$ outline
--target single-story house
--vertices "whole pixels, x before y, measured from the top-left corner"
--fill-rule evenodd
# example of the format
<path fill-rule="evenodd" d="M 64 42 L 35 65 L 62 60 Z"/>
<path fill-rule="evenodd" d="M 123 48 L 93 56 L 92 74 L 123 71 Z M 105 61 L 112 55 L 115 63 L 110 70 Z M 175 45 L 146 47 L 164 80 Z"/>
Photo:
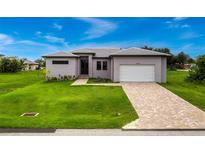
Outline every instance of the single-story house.
<path fill-rule="evenodd" d="M 29 60 L 25 60 L 24 63 L 25 68 L 23 69 L 28 70 L 36 70 L 39 66 L 39 64 L 35 62 Z"/>
<path fill-rule="evenodd" d="M 129 48 L 125 49 L 119 48 L 84 48 L 68 52 L 59 52 L 43 56 L 46 61 L 46 68 L 48 77 L 54 77 L 59 78 L 57 77 L 69 75 L 77 77 L 81 75 L 86 75 L 91 78 L 106 78 L 110 79 L 114 82 L 119 82 L 123 81 L 128 82 L 160 82 L 158 83 L 166 82 L 167 62 L 167 58 L 168 54 L 158 52 L 144 49 L 136 48 Z"/>

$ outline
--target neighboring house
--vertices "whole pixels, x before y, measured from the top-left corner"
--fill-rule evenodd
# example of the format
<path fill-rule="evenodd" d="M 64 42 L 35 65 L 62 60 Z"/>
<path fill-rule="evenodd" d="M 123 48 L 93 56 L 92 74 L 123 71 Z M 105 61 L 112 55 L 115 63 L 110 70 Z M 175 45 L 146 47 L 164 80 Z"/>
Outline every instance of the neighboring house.
<path fill-rule="evenodd" d="M 126 49 L 116 48 L 85 48 L 69 52 L 59 52 L 43 56 L 46 61 L 47 77 L 57 77 L 64 76 L 68 75 L 77 77 L 81 75 L 86 75 L 91 78 L 97 78 L 97 77 L 110 79 L 115 82 L 119 82 L 124 81 L 129 82 L 166 82 L 167 60 L 166 62 L 168 54 L 162 53 L 154 51 L 137 48 L 130 48 Z"/>
<path fill-rule="evenodd" d="M 35 62 L 29 60 L 25 60 L 24 62 L 25 70 L 36 70 L 39 66 L 39 64 Z"/>
<path fill-rule="evenodd" d="M 195 64 L 182 64 L 176 63 L 176 66 L 178 66 L 178 68 L 184 69 L 188 70 L 192 68 L 191 67 Z"/>

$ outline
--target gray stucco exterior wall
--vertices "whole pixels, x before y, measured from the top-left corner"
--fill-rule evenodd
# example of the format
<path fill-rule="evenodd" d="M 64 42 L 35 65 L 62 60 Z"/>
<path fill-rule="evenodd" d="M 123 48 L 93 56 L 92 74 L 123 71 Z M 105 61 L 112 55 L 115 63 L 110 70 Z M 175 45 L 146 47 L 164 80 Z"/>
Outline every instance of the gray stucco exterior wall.
<path fill-rule="evenodd" d="M 111 79 L 111 64 L 110 59 L 106 59 L 105 57 L 105 59 L 101 58 L 99 59 L 93 59 L 93 68 L 92 66 L 93 70 L 93 76 L 91 77 L 98 78 L 96 77 Z M 97 70 L 97 61 L 102 61 L 100 62 L 107 61 L 107 70 Z"/>
<path fill-rule="evenodd" d="M 110 61 L 111 72 L 111 76 L 110 74 L 111 78 L 112 82 L 114 80 L 113 77 L 114 70 L 113 69 L 114 65 L 113 62 L 113 58 L 111 58 Z"/>
<path fill-rule="evenodd" d="M 77 75 L 78 71 L 78 65 L 77 58 L 46 58 L 46 76 L 51 77 L 57 77 L 58 79 L 59 75 L 62 76 L 66 75 L 66 76 L 70 75 L 71 76 L 76 76 L 77 78 L 78 74 Z M 54 60 L 60 60 L 58 61 L 67 60 L 69 61 L 69 64 L 52 64 L 53 59 Z"/>
<path fill-rule="evenodd" d="M 126 64 L 127 65 L 131 64 L 138 65 L 143 64 L 148 65 L 148 64 L 156 66 L 155 67 L 155 81 L 160 83 L 165 81 L 165 77 L 164 73 L 166 69 L 166 65 L 164 66 L 162 67 L 162 62 L 161 58 L 163 57 L 156 56 L 158 57 L 113 57 L 113 81 L 115 82 L 119 82 L 120 80 L 120 65 Z M 164 65 L 165 61 L 163 58 L 163 65 Z M 163 70 L 164 71 L 162 76 L 162 68 Z"/>
<path fill-rule="evenodd" d="M 162 83 L 166 83 L 167 79 L 167 58 L 165 57 L 161 57 L 161 81 Z"/>
<path fill-rule="evenodd" d="M 167 66 L 167 57 L 155 56 L 132 56 L 122 57 L 102 58 L 93 58 L 93 54 L 80 54 L 80 56 L 88 56 L 88 60 L 89 70 L 88 74 L 90 78 L 91 77 L 98 78 L 96 77 L 107 78 L 112 80 L 115 82 L 119 82 L 120 80 L 120 65 L 134 65 L 154 65 L 155 71 L 155 81 L 160 83 L 162 82 L 166 82 Z M 59 73 L 62 76 L 67 75 L 76 76 L 77 78 L 80 74 L 80 58 L 76 57 L 77 58 L 46 58 L 46 64 L 47 76 L 52 77 L 59 77 Z M 107 61 L 107 70 L 97 70 L 97 61 Z M 54 60 L 68 60 L 70 64 L 52 64 L 53 59 Z"/>
<path fill-rule="evenodd" d="M 89 72 L 88 73 L 89 77 L 92 77 L 93 75 L 93 62 L 92 55 L 89 55 L 88 60 L 88 65 L 89 69 L 88 70 Z"/>

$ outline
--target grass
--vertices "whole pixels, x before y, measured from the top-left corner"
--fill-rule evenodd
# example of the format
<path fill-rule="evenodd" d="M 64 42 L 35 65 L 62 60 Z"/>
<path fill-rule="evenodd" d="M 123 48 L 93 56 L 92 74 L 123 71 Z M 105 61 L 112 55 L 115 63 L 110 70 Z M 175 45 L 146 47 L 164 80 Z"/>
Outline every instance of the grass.
<path fill-rule="evenodd" d="M 19 88 L 22 88 L 26 86 L 30 85 L 34 83 L 41 82 L 44 80 L 45 76 L 42 70 L 40 71 L 30 71 L 14 73 L 0 73 L 0 97 L 3 94 L 5 94 L 13 91 Z"/>
<path fill-rule="evenodd" d="M 73 81 L 53 82 L 44 82 L 43 72 L 36 71 L 32 72 L 25 72 L 14 74 L 0 74 L 0 82 L 4 85 L 1 89 L 0 102 L 0 127 L 9 128 L 119 128 L 137 118 L 137 114 L 131 105 L 127 97 L 121 87 L 95 86 L 69 86 Z M 20 117 L 20 115 L 25 112 L 39 112 L 40 114 L 36 117 Z M 122 113 L 118 116 L 116 113 Z M 6 85 L 10 86 L 8 89 Z"/>
<path fill-rule="evenodd" d="M 195 106 L 205 111 L 205 85 L 201 84 L 196 84 L 185 81 L 186 78 L 188 74 L 188 72 L 182 71 L 168 71 L 167 78 L 168 76 L 168 82 L 165 84 L 160 84 L 162 85 L 169 90 L 186 100 Z"/>
<path fill-rule="evenodd" d="M 113 82 L 109 79 L 99 78 L 89 78 L 89 79 L 87 83 L 111 83 Z"/>

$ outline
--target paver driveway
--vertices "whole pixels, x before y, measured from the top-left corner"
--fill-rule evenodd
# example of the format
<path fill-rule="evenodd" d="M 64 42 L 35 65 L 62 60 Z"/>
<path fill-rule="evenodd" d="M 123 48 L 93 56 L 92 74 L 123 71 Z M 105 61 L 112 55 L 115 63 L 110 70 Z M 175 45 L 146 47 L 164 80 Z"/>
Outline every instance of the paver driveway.
<path fill-rule="evenodd" d="M 136 120 L 124 126 L 123 129 L 205 129 L 205 112 L 197 108 L 188 102 L 179 97 L 168 90 L 159 85 L 155 83 L 122 83 L 122 87 L 139 115 L 139 119 Z"/>

